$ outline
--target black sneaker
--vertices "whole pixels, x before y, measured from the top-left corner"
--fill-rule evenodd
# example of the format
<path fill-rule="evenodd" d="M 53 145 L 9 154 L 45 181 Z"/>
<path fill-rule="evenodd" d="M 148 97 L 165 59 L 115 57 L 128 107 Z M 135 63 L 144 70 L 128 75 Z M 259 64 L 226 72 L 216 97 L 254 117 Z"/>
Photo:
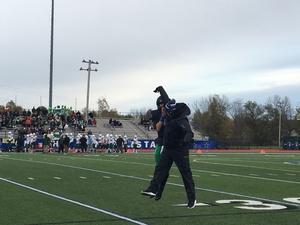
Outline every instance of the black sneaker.
<path fill-rule="evenodd" d="M 157 194 L 156 192 L 155 200 L 157 201 L 161 199 L 164 188 L 164 186 L 160 186 L 158 189 Z"/>
<path fill-rule="evenodd" d="M 143 195 L 150 196 L 151 197 L 155 197 L 156 195 L 156 193 L 150 188 L 145 189 L 147 190 L 141 191 L 142 196 Z"/>
<path fill-rule="evenodd" d="M 188 208 L 191 209 L 193 209 L 196 205 L 196 200 L 195 199 L 193 200 L 189 200 L 188 204 Z"/>

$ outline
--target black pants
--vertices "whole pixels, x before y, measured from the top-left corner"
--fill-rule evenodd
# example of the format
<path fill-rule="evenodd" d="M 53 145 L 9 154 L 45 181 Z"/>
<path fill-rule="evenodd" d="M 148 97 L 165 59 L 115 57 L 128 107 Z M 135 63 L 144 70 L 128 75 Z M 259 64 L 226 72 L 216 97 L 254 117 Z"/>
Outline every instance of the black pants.
<path fill-rule="evenodd" d="M 164 147 L 160 160 L 155 170 L 153 179 L 151 180 L 150 187 L 153 191 L 157 191 L 160 184 L 164 183 L 167 177 L 168 177 L 169 171 L 172 166 L 172 165 L 174 161 L 181 174 L 182 178 L 185 188 L 188 200 L 194 200 L 195 198 L 195 186 L 194 181 L 192 176 L 192 172 L 190 168 L 189 155 L 189 150 L 187 149 L 174 150 Z"/>
<path fill-rule="evenodd" d="M 58 153 L 62 152 L 63 154 L 64 149 L 64 145 L 59 145 L 58 152 Z"/>

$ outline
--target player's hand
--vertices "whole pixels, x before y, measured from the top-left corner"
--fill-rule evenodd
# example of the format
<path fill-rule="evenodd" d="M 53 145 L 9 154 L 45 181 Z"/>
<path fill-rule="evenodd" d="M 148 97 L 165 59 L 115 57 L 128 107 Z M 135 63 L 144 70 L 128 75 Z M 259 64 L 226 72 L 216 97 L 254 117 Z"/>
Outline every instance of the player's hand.
<path fill-rule="evenodd" d="M 163 86 L 160 86 L 156 87 L 156 88 L 153 92 L 157 93 L 158 91 L 159 93 L 159 89 Z"/>
<path fill-rule="evenodd" d="M 164 107 L 162 107 L 161 110 L 162 116 L 166 116 L 166 112 Z"/>

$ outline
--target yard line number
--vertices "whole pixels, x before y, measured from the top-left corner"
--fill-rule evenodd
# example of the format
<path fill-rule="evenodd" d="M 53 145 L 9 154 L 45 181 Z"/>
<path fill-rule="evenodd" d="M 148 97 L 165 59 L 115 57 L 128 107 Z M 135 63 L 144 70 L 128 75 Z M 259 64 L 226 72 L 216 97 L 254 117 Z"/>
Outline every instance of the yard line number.
<path fill-rule="evenodd" d="M 251 210 L 278 210 L 287 209 L 287 206 L 281 205 L 280 204 L 266 203 L 261 201 L 253 200 L 240 200 L 234 199 L 232 200 L 220 200 L 216 201 L 216 203 L 221 204 L 228 204 L 239 203 L 242 205 L 240 206 L 234 206 L 235 208 Z M 300 202 L 300 198 L 284 198 L 283 201 L 299 204 Z"/>

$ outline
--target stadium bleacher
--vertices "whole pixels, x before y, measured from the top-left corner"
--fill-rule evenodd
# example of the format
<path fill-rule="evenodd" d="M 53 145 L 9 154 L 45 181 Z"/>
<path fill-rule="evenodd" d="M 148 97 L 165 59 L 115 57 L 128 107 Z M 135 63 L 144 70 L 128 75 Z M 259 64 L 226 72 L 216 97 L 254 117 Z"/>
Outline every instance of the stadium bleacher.
<path fill-rule="evenodd" d="M 139 119 L 134 118 L 130 119 L 119 119 L 119 122 L 122 123 L 122 126 L 111 127 L 109 123 L 109 118 L 96 118 L 97 125 L 92 125 L 86 127 L 85 131 L 80 131 L 74 130 L 73 126 L 69 126 L 65 131 L 67 133 L 79 134 L 77 133 L 86 134 L 90 130 L 93 134 L 97 135 L 101 134 L 105 135 L 107 134 L 120 135 L 124 136 L 125 134 L 131 140 L 136 134 L 140 140 L 155 140 L 157 136 L 157 132 L 153 129 L 149 129 L 149 127 L 141 124 Z M 14 128 L 2 128 L 0 131 L 0 137 L 3 138 L 7 137 L 8 130 L 13 132 Z M 198 134 L 194 131 L 195 136 L 194 140 L 202 140 L 202 136 Z M 46 131 L 49 127 L 49 125 L 45 125 Z"/>
<path fill-rule="evenodd" d="M 156 138 L 156 133 L 154 130 L 150 131 L 147 131 L 146 128 L 138 124 L 139 119 L 122 119 L 118 121 L 123 124 L 120 126 L 112 127 L 108 122 L 108 118 L 96 118 L 97 124 L 98 125 L 95 125 L 87 126 L 84 132 L 80 131 L 80 132 L 72 130 L 70 127 L 67 132 L 82 133 L 86 133 L 90 131 L 97 136 L 101 133 L 103 135 L 109 134 L 126 136 L 130 139 L 134 137 L 134 135 L 137 135 L 139 139 L 149 139 L 151 140 Z"/>
<path fill-rule="evenodd" d="M 109 134 L 126 136 L 130 139 L 131 139 L 136 135 L 141 140 L 155 140 L 157 136 L 157 132 L 153 129 L 149 130 L 149 126 L 142 125 L 140 124 L 140 120 L 135 118 L 131 119 L 120 119 L 119 122 L 122 123 L 122 126 L 110 127 L 112 126 L 108 123 L 109 119 L 110 118 L 96 118 L 97 124 L 98 125 L 87 126 L 85 131 L 83 132 L 78 132 L 77 130 L 77 133 L 86 133 L 90 130 L 91 132 L 97 136 L 101 133 L 103 135 Z M 194 135 L 195 135 L 194 139 L 197 140 L 202 140 L 202 136 L 195 131 L 194 130 Z M 74 132 L 70 127 L 68 132 Z"/>

